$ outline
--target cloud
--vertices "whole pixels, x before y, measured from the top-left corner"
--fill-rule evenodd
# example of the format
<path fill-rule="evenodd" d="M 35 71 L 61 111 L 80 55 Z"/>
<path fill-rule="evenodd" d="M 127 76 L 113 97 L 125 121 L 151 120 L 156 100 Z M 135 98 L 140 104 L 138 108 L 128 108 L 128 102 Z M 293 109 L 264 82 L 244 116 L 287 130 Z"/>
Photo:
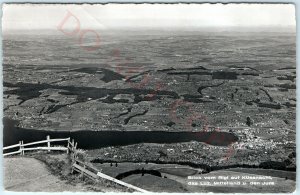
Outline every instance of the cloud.
<path fill-rule="evenodd" d="M 2 25 L 4 30 L 19 30 L 42 29 L 55 30 L 69 11 L 78 19 L 82 28 L 101 28 L 101 29 L 122 27 L 133 28 L 154 27 L 152 28 L 185 27 L 195 28 L 202 27 L 245 27 L 292 26 L 296 26 L 295 13 L 295 7 L 291 4 L 198 4 L 109 4 L 105 5 L 97 4 L 92 5 L 88 4 L 60 4 L 34 4 L 4 4 L 3 11 Z M 68 28 L 72 28 L 72 24 L 70 24 Z"/>

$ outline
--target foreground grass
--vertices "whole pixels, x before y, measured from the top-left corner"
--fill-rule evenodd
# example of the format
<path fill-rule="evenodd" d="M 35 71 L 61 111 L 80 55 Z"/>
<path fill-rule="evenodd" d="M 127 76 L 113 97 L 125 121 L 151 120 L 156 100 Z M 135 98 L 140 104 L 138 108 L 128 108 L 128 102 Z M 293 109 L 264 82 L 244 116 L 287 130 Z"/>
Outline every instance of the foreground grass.
<path fill-rule="evenodd" d="M 76 186 L 74 185 L 82 184 L 88 190 L 86 191 L 103 192 L 131 192 L 131 190 L 119 185 L 109 181 L 100 178 L 96 181 L 88 178 L 86 177 L 82 177 L 77 173 L 71 174 L 72 161 L 69 155 L 65 153 L 57 152 L 51 152 L 51 154 L 46 152 L 36 152 L 38 153 L 34 153 L 30 154 L 30 156 L 41 161 L 46 164 L 48 168 L 51 173 L 57 176 L 62 180 L 66 181 L 67 183 Z"/>

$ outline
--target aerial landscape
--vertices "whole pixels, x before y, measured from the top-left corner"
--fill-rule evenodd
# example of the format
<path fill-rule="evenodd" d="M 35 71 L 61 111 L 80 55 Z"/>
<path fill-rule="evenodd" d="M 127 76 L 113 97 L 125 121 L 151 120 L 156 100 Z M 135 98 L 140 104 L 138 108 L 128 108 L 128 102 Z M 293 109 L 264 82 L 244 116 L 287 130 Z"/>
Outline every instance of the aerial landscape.
<path fill-rule="evenodd" d="M 3 140 L 4 146 L 16 144 L 22 140 L 26 143 L 43 139 L 48 135 L 58 138 L 70 137 L 76 140 L 80 149 L 82 159 L 109 176 L 150 191 L 161 192 L 289 192 L 295 191 L 296 158 L 296 36 L 294 29 L 283 32 L 275 28 L 267 31 L 257 29 L 252 31 L 236 29 L 181 30 L 171 29 L 166 31 L 124 30 L 99 30 L 101 39 L 99 48 L 91 50 L 87 49 L 95 37 L 86 37 L 86 45 L 79 44 L 74 38 L 61 32 L 36 30 L 25 33 L 8 33 L 3 35 L 3 95 L 4 123 Z M 192 178 L 199 176 L 215 177 L 222 181 L 221 176 L 266 176 L 276 184 L 263 186 L 259 185 L 196 185 Z M 28 154 L 46 163 L 50 161 L 34 154 Z M 48 156 L 58 159 L 59 152 Z M 116 187 L 117 191 L 128 191 L 124 188 Z"/>

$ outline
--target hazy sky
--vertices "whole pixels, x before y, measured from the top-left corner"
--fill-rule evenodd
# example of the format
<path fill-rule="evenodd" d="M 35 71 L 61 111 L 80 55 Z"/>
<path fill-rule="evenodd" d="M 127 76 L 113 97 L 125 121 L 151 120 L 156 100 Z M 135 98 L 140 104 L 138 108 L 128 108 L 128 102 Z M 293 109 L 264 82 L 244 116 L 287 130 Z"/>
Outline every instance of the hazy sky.
<path fill-rule="evenodd" d="M 86 4 L 82 5 L 54 5 L 48 4 L 42 5 L 18 4 L 7 4 L 3 6 L 3 16 L 2 20 L 3 30 L 51 29 L 56 30 L 58 25 L 63 24 L 62 28 L 69 29 L 75 29 L 79 24 L 81 29 L 92 28 L 99 29 L 107 29 L 121 27 L 128 27 L 132 28 L 147 27 L 159 28 L 186 27 L 243 27 L 294 26 L 296 25 L 295 14 L 295 7 L 291 4 L 229 4 L 225 5 L 221 4 L 139 4 L 128 4 L 90 5 Z M 66 19 L 68 13 L 72 14 Z"/>

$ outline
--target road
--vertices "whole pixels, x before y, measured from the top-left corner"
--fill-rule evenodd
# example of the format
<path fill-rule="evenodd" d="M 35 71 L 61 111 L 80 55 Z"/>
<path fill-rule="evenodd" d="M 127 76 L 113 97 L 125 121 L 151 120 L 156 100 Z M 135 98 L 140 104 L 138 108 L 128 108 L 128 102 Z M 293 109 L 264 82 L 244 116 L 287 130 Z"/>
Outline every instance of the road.
<path fill-rule="evenodd" d="M 16 157 L 12 158 L 3 158 L 4 170 L 4 186 L 5 190 L 10 191 L 18 191 L 37 192 L 41 191 L 46 192 L 71 191 L 88 191 L 81 185 L 76 185 L 76 186 L 69 184 L 64 181 L 60 180 L 57 176 L 51 174 L 46 165 L 37 159 L 24 157 Z"/>

